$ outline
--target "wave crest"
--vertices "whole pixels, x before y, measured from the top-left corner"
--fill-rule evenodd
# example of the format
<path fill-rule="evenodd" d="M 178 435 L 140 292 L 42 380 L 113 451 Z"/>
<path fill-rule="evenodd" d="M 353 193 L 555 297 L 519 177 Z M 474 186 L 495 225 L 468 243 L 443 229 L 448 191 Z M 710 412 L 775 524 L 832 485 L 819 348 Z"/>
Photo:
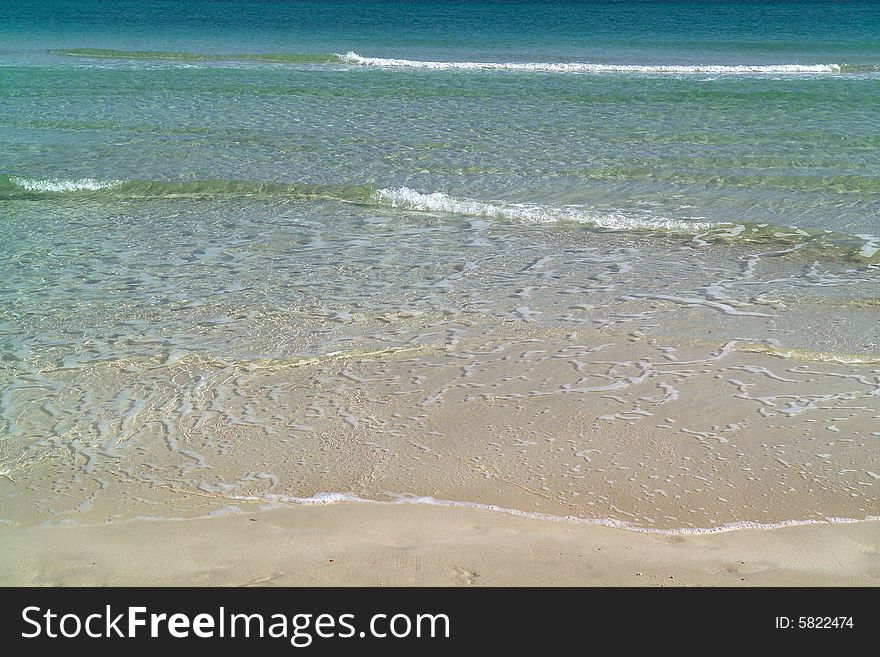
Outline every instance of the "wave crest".
<path fill-rule="evenodd" d="M 14 176 L 9 176 L 9 183 L 27 192 L 39 192 L 58 193 L 82 191 L 95 191 L 114 188 L 122 185 L 123 181 L 114 180 L 104 181 L 91 178 L 86 178 L 69 180 L 56 178 L 48 179 L 33 179 Z"/>
<path fill-rule="evenodd" d="M 440 192 L 424 193 L 405 187 L 378 189 L 374 195 L 375 200 L 395 208 L 399 207 L 420 211 L 449 213 L 474 217 L 489 218 L 537 223 L 554 223 L 565 222 L 589 224 L 602 228 L 614 230 L 661 230 L 667 232 L 691 234 L 717 227 L 718 224 L 707 222 L 691 222 L 673 219 L 637 215 L 633 213 L 596 211 L 577 206 L 552 206 L 533 204 L 517 204 L 497 202 L 486 202 L 452 197 Z"/>
<path fill-rule="evenodd" d="M 868 234 L 855 235 L 767 223 L 698 221 L 669 217 L 638 209 L 599 209 L 577 205 L 553 205 L 489 200 L 485 201 L 451 196 L 442 192 L 422 192 L 406 187 L 376 189 L 369 185 L 329 185 L 231 180 L 176 181 L 72 179 L 40 179 L 0 174 L 0 200 L 33 200 L 58 198 L 102 200 L 129 199 L 216 199 L 232 197 L 275 198 L 308 201 L 331 201 L 361 205 L 403 209 L 415 212 L 439 213 L 468 217 L 537 224 L 574 223 L 601 230 L 655 234 L 686 237 L 695 246 L 726 242 L 741 242 L 779 244 L 865 263 L 880 263 L 880 237 Z"/>
<path fill-rule="evenodd" d="M 760 65 L 666 65 L 611 64 L 580 63 L 576 62 L 560 63 L 439 61 L 429 61 L 372 57 L 365 57 L 350 51 L 345 54 L 336 55 L 342 63 L 354 65 L 388 68 L 416 68 L 438 70 L 489 70 L 558 73 L 626 73 L 649 74 L 781 74 L 840 73 L 843 66 L 836 64 L 782 64 Z"/>
<path fill-rule="evenodd" d="M 219 65 L 230 63 L 260 64 L 315 65 L 338 64 L 382 68 L 408 68 L 412 69 L 531 72 L 600 74 L 604 73 L 633 74 L 719 74 L 724 75 L 765 74 L 781 75 L 876 72 L 880 69 L 877 65 L 816 64 L 628 64 L 569 62 L 509 62 L 437 61 L 363 56 L 353 51 L 345 53 L 212 53 L 167 51 L 136 51 L 90 48 L 52 49 L 53 54 L 66 57 L 93 59 L 167 61 L 196 65 L 200 64 Z"/>

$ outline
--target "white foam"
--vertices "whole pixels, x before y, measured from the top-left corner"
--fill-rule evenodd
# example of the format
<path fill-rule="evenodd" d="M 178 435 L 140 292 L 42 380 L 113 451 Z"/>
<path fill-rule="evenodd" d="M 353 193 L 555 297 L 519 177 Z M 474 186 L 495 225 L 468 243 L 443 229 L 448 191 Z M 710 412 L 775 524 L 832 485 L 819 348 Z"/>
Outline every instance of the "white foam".
<path fill-rule="evenodd" d="M 372 503 L 372 501 L 350 494 L 320 492 L 310 497 L 298 497 L 281 494 L 267 493 L 257 496 L 233 496 L 233 499 L 249 501 L 261 501 L 267 503 L 267 508 L 277 508 L 286 504 L 305 505 L 311 506 L 316 505 L 327 505 L 336 504 L 344 502 L 351 502 Z"/>
<path fill-rule="evenodd" d="M 574 222 L 594 225 L 603 228 L 617 230 L 659 230 L 689 234 L 696 230 L 704 230 L 719 225 L 705 222 L 691 222 L 647 215 L 597 211 L 578 206 L 553 206 L 534 204 L 508 203 L 494 201 L 486 202 L 449 196 L 441 192 L 425 193 L 405 187 L 379 189 L 374 194 L 374 201 L 396 207 L 422 211 L 448 213 L 474 217 L 489 218 L 536 223 Z"/>
<path fill-rule="evenodd" d="M 880 249 L 880 238 L 869 234 L 858 234 L 856 236 L 866 241 L 858 253 L 859 256 L 868 259 L 872 258 Z"/>
<path fill-rule="evenodd" d="M 237 515 L 242 513 L 241 508 L 235 505 L 226 505 L 214 510 L 209 513 L 210 516 L 218 517 L 230 515 Z"/>
<path fill-rule="evenodd" d="M 738 310 L 729 304 L 697 298 L 680 297 L 672 295 L 660 294 L 633 294 L 632 297 L 637 298 L 643 298 L 669 301 L 690 306 L 703 306 L 714 309 L 729 315 L 735 315 L 761 317 L 774 317 L 765 313 L 744 311 Z"/>
<path fill-rule="evenodd" d="M 546 521 L 605 526 L 634 532 L 667 535 L 694 535 L 713 534 L 746 529 L 755 529 L 766 530 L 792 526 L 850 523 L 876 521 L 880 520 L 880 516 L 868 516 L 862 519 L 850 518 L 828 517 L 823 519 L 785 520 L 774 523 L 761 523 L 753 521 L 739 521 L 707 528 L 689 527 L 665 529 L 638 526 L 615 518 L 584 518 L 577 516 L 564 516 L 532 512 L 475 502 L 447 500 L 426 496 L 390 494 L 391 501 L 371 500 L 347 493 L 320 492 L 311 497 L 298 497 L 275 494 L 266 494 L 258 496 L 234 496 L 233 499 L 242 501 L 269 502 L 263 509 L 272 509 L 290 505 L 324 505 L 344 503 L 354 503 L 380 505 L 412 504 L 459 508 L 469 508 Z"/>
<path fill-rule="evenodd" d="M 621 73 L 654 74 L 779 74 L 836 73 L 841 71 L 841 66 L 836 64 L 814 64 L 810 65 L 794 64 L 750 65 L 666 65 L 604 64 L 569 62 L 565 63 L 491 62 L 449 61 L 429 61 L 374 57 L 364 57 L 352 51 L 345 54 L 336 54 L 342 63 L 356 65 L 389 68 L 412 68 L 438 70 L 489 70 L 558 73 Z"/>
<path fill-rule="evenodd" d="M 12 184 L 27 191 L 36 192 L 63 192 L 86 191 L 95 191 L 117 187 L 124 182 L 119 180 L 103 181 L 91 178 L 75 179 L 34 179 L 12 176 L 9 179 Z"/>

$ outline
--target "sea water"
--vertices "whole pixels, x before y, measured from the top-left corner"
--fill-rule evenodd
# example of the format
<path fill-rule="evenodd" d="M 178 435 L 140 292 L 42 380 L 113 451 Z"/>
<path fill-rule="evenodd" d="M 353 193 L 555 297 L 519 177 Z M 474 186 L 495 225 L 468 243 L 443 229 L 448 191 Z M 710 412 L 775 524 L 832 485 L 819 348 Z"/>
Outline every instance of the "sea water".
<path fill-rule="evenodd" d="M 0 19 L 0 454 L 9 495 L 43 519 L 100 508 L 110 517 L 133 517 L 119 493 L 152 506 L 147 490 L 216 498 L 218 509 L 240 496 L 307 499 L 322 491 L 373 499 L 438 498 L 667 528 L 870 515 L 877 510 L 880 433 L 880 3 L 867 1 L 602 2 L 249 2 L 9 0 Z M 511 487 L 509 494 L 480 488 L 487 479 Z M 661 466 L 632 477 L 648 455 Z M 655 485 L 678 475 L 693 483 Z"/>

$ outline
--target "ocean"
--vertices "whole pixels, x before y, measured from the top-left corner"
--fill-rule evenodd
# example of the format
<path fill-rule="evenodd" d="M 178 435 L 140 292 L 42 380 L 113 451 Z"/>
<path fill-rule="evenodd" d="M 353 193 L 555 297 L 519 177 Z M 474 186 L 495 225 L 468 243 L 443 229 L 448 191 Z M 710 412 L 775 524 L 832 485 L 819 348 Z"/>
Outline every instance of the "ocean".
<path fill-rule="evenodd" d="M 5 522 L 29 524 L 181 517 L 274 505 L 356 500 L 477 505 L 659 531 L 691 531 L 878 515 L 880 418 L 880 2 L 868 1 L 317 1 L 6 0 L 0 22 L 0 466 Z"/>

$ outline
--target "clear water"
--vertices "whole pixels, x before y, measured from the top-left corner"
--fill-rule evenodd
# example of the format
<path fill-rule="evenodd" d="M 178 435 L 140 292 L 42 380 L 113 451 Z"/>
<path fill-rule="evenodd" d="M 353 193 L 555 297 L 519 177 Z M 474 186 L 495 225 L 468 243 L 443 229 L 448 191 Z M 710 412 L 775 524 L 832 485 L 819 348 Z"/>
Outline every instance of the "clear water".
<path fill-rule="evenodd" d="M 224 408 L 229 421 L 284 434 L 282 427 L 313 426 L 277 398 L 259 413 L 235 405 L 263 389 L 231 386 L 229 369 L 314 358 L 431 345 L 449 350 L 493 331 L 526 325 L 548 331 L 597 329 L 623 344 L 634 328 L 679 344 L 709 336 L 720 345 L 733 340 L 857 368 L 830 374 L 876 377 L 880 286 L 880 2 L 152 2 L 10 1 L 0 17 L 0 425 L 5 471 L 31 487 L 37 508 L 65 509 L 62 496 L 88 500 L 114 476 L 144 481 L 144 464 L 166 460 L 162 481 L 191 490 L 256 477 L 260 461 L 239 468 L 241 443 L 198 443 L 207 463 L 230 454 L 230 465 L 187 469 L 183 442 Z M 385 490 L 316 458 L 271 484 L 283 493 L 308 496 L 322 489 L 374 494 Z M 820 508 L 865 516 L 876 506 L 871 487 L 862 485 L 853 507 L 849 484 L 838 482 Z M 323 380 L 318 397 L 343 429 L 353 423 L 338 389 Z M 875 387 L 855 393 L 865 411 L 856 438 L 876 435 Z M 436 494 L 407 470 L 393 482 L 397 493 Z M 851 459 L 870 472 L 876 437 Z M 50 505 L 39 496 L 48 479 L 60 497 Z M 211 377 L 218 398 L 198 398 Z M 613 499 L 598 514 L 618 516 Z M 727 520 L 746 520 L 744 507 Z"/>

